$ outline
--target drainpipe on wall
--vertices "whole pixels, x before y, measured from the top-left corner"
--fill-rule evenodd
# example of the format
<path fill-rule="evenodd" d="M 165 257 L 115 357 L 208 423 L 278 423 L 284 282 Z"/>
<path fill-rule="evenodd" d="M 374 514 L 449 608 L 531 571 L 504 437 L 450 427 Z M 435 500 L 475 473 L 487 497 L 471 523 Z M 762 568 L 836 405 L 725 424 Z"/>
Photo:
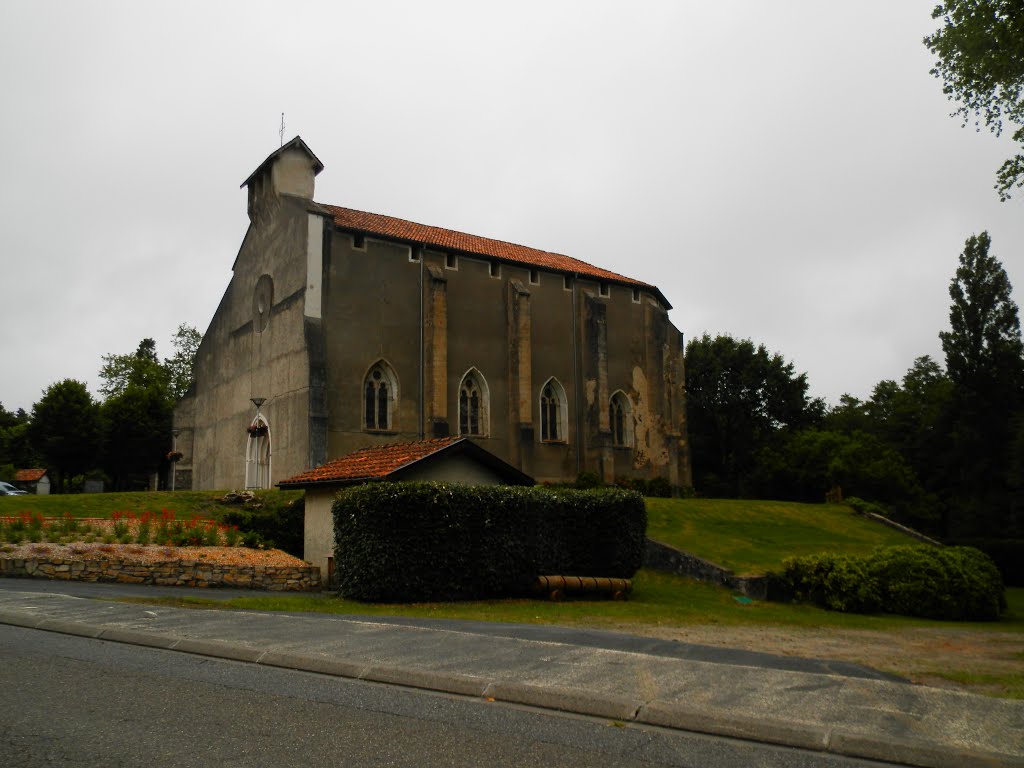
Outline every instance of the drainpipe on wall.
<path fill-rule="evenodd" d="M 577 477 L 582 472 L 582 439 L 580 410 L 581 405 L 579 345 L 578 346 L 577 317 L 578 313 L 577 306 L 578 273 L 574 273 L 572 289 L 572 340 L 573 362 L 573 377 L 575 427 L 576 437 L 576 461 Z"/>
<path fill-rule="evenodd" d="M 425 416 L 424 393 L 425 382 L 424 369 L 425 363 L 424 340 L 424 298 L 423 291 L 424 283 L 423 279 L 424 261 L 423 249 L 418 247 L 419 275 L 419 370 L 418 393 L 418 435 L 421 440 L 425 438 Z"/>

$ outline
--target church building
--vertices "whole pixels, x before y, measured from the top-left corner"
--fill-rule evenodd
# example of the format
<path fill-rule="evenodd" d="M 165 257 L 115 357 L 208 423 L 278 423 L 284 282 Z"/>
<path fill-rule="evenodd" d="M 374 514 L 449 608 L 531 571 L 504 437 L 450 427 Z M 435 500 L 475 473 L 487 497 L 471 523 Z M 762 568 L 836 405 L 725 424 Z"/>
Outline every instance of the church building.
<path fill-rule="evenodd" d="M 538 482 L 571 482 L 585 472 L 611 483 L 616 477 L 663 478 L 675 487 L 691 485 L 685 415 L 682 335 L 667 318 L 670 304 L 657 287 L 564 255 L 314 201 L 314 179 L 325 168 L 299 136 L 268 156 L 246 180 L 250 224 L 233 265 L 233 275 L 196 355 L 193 388 L 175 411 L 177 489 L 267 488 L 360 448 L 461 435 Z"/>

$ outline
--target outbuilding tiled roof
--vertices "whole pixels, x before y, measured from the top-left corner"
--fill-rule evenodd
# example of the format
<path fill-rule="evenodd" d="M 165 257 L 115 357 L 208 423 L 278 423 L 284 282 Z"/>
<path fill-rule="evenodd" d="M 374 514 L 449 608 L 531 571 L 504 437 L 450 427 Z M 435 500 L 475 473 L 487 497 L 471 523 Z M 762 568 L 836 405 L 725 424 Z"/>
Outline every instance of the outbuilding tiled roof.
<path fill-rule="evenodd" d="M 346 483 L 383 479 L 400 469 L 465 439 L 460 435 L 426 440 L 377 446 L 361 449 L 281 482 L 280 486 L 303 486 L 321 483 Z"/>
<path fill-rule="evenodd" d="M 38 482 L 48 471 L 44 468 L 34 468 L 32 469 L 25 469 L 19 470 L 15 473 L 14 480 L 16 482 L 24 482 L 29 483 Z"/>
<path fill-rule="evenodd" d="M 533 479 L 464 436 L 445 437 L 367 447 L 328 462 L 316 468 L 278 483 L 280 488 L 308 488 L 318 486 L 339 486 L 386 480 L 401 480 L 409 477 L 405 470 L 421 462 L 431 463 L 444 461 L 451 457 L 460 456 L 488 468 L 507 485 L 534 485 Z"/>
<path fill-rule="evenodd" d="M 645 288 L 655 293 L 666 306 L 671 307 L 655 286 L 601 268 L 571 257 L 507 242 L 417 223 L 393 217 L 324 204 L 318 204 L 333 216 L 334 224 L 342 230 L 383 237 L 450 252 L 477 255 L 566 274 L 576 274 L 598 280 Z"/>

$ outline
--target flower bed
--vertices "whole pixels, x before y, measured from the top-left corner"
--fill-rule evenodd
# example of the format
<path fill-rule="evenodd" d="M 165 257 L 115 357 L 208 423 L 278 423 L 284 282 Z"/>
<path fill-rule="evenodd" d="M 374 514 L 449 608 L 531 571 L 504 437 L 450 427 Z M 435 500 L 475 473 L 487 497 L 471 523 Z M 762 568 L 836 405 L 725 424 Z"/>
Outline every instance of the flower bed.
<path fill-rule="evenodd" d="M 46 518 L 26 512 L 14 517 L 0 517 L 0 576 L 206 587 L 227 586 L 280 591 L 320 589 L 319 569 L 279 550 L 252 549 L 241 545 L 242 537 L 237 528 L 194 516 L 187 520 L 177 520 L 172 510 L 164 510 L 160 514 L 115 512 L 111 518 Z"/>
<path fill-rule="evenodd" d="M 242 535 L 236 526 L 228 526 L 194 515 L 186 520 L 178 520 L 172 510 L 165 509 L 158 513 L 147 512 L 137 515 L 132 512 L 114 512 L 111 518 L 76 518 L 69 515 L 48 518 L 38 514 L 24 512 L 16 516 L 0 517 L 0 544 L 44 543 L 67 544 L 78 542 L 87 543 L 157 545 L 173 547 L 192 546 L 236 546 L 242 543 Z"/>

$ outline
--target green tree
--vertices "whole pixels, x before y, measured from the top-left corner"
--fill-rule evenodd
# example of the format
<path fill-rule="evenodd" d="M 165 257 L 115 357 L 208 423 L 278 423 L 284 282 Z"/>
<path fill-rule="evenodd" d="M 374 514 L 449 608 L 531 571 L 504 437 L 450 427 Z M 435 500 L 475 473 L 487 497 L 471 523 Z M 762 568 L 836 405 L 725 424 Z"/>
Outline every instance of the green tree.
<path fill-rule="evenodd" d="M 968 238 L 950 287 L 950 330 L 940 333 L 950 383 L 952 412 L 951 437 L 959 469 L 958 498 L 959 512 L 947 533 L 991 533 L 995 530 L 1019 526 L 1019 515 L 1011 515 L 1011 497 L 1008 474 L 1014 423 L 1024 404 L 1024 354 L 1017 308 L 1011 297 L 1011 285 L 999 260 L 989 253 L 990 241 L 988 233 Z"/>
<path fill-rule="evenodd" d="M 19 409 L 18 413 L 11 412 L 6 410 L 0 402 L 0 429 L 8 428 L 19 423 L 19 416 L 24 415 L 24 411 Z M 24 417 L 27 421 L 27 416 Z"/>
<path fill-rule="evenodd" d="M 147 338 L 141 341 L 134 353 L 126 355 L 105 354 L 100 374 L 104 382 L 100 389 L 106 396 L 102 409 L 105 437 L 104 468 L 111 478 L 115 489 L 121 490 L 138 486 L 145 487 L 149 476 L 161 469 L 169 447 L 173 405 L 173 378 L 171 370 L 158 359 L 154 340 Z"/>
<path fill-rule="evenodd" d="M 28 434 L 30 418 L 24 410 L 19 408 L 17 412 L 8 412 L 0 403 L 0 468 L 0 478 L 9 479 L 15 469 L 32 467 L 39 463 L 39 458 L 32 449 Z"/>
<path fill-rule="evenodd" d="M 174 353 L 171 357 L 165 360 L 164 365 L 169 374 L 171 394 L 175 401 L 179 400 L 184 397 L 192 383 L 194 376 L 193 369 L 195 357 L 202 339 L 202 334 L 196 329 L 186 324 L 180 324 L 172 339 Z"/>
<path fill-rule="evenodd" d="M 7 411 L 0 402 L 0 480 L 10 481 L 19 463 L 13 459 L 12 441 L 12 433 L 19 425 L 17 414 Z"/>
<path fill-rule="evenodd" d="M 836 431 L 849 434 L 857 430 L 871 432 L 866 402 L 847 393 L 840 396 L 839 405 L 829 408 L 823 420 L 822 428 L 829 431 Z"/>
<path fill-rule="evenodd" d="M 102 357 L 103 363 L 99 374 L 103 382 L 100 386 L 100 392 L 107 398 L 122 394 L 130 384 L 141 384 L 146 385 L 158 381 L 167 390 L 170 385 L 170 374 L 166 367 L 160 363 L 156 353 L 155 340 L 146 337 L 139 344 L 135 352 L 130 354 L 107 354 Z"/>
<path fill-rule="evenodd" d="M 952 424 L 952 384 L 940 365 L 927 355 L 917 358 L 899 383 L 889 380 L 879 382 L 866 402 L 845 395 L 840 405 L 830 411 L 824 421 L 824 429 L 852 436 L 859 431 L 876 439 L 889 451 L 895 451 L 901 461 L 909 466 L 925 494 L 915 499 L 915 493 L 887 497 L 878 490 L 868 491 L 861 487 L 855 490 L 842 485 L 846 495 L 856 495 L 892 508 L 906 521 L 918 517 L 917 523 L 939 534 L 941 526 L 939 521 L 949 509 L 948 501 L 955 493 L 958 474 L 956 455 L 951 444 Z"/>
<path fill-rule="evenodd" d="M 705 334 L 688 342 L 686 349 L 688 431 L 691 443 L 696 487 L 701 493 L 742 497 L 749 492 L 747 480 L 759 451 L 773 442 L 783 430 L 811 425 L 820 420 L 824 411 L 823 402 L 808 398 L 806 374 L 796 374 L 793 366 L 777 354 L 770 354 L 763 345 L 755 346 L 751 340 L 737 340 L 724 334 L 715 337 Z"/>
<path fill-rule="evenodd" d="M 956 385 L 983 394 L 1007 394 L 1020 386 L 1023 352 L 1017 306 L 1011 298 L 1012 287 L 1000 261 L 989 253 L 991 241 L 987 231 L 969 238 L 959 259 L 959 266 L 948 290 L 952 301 L 950 312 L 950 330 L 939 333 L 946 360 L 947 374 Z"/>
<path fill-rule="evenodd" d="M 49 386 L 40 400 L 33 406 L 29 430 L 29 437 L 35 450 L 39 453 L 55 476 L 57 488 L 66 492 L 73 477 L 97 466 L 101 443 L 100 419 L 98 406 L 83 383 L 70 379 Z"/>
<path fill-rule="evenodd" d="M 131 382 L 123 391 L 107 399 L 101 407 L 105 428 L 105 441 L 104 468 L 110 476 L 115 490 L 127 490 L 137 486 L 146 487 L 149 476 L 159 471 L 163 465 L 169 448 L 172 417 L 172 404 L 165 386 L 160 380 L 147 383 Z"/>
<path fill-rule="evenodd" d="M 761 452 L 752 482 L 759 484 L 760 496 L 811 502 L 822 501 L 826 491 L 838 485 L 846 496 L 856 496 L 871 501 L 883 503 L 899 518 L 912 524 L 931 528 L 935 514 L 925 502 L 924 492 L 914 471 L 898 451 L 877 437 L 858 430 L 848 434 L 842 432 L 808 428 L 791 433 L 777 445 Z"/>
<path fill-rule="evenodd" d="M 104 380 L 99 390 L 106 398 L 120 394 L 132 383 L 148 384 L 159 380 L 165 385 L 170 397 L 176 402 L 186 394 L 192 382 L 194 359 L 203 336 L 196 329 L 186 324 L 181 324 L 172 338 L 173 355 L 161 362 L 157 354 L 155 341 L 150 338 L 143 339 L 133 354 L 105 354 L 99 376 Z"/>
<path fill-rule="evenodd" d="M 932 12 L 932 18 L 942 19 L 942 28 L 924 38 L 924 43 L 937 58 L 932 74 L 942 79 L 944 93 L 958 105 L 953 113 L 980 130 L 982 123 L 996 135 L 1001 135 L 1007 123 L 1016 126 L 1012 134 L 1013 140 L 1024 146 L 1024 0 L 948 0 L 937 5 Z M 1009 198 L 1011 189 L 1024 186 L 1024 151 L 1006 160 L 998 171 L 996 188 L 1003 200 Z"/>

